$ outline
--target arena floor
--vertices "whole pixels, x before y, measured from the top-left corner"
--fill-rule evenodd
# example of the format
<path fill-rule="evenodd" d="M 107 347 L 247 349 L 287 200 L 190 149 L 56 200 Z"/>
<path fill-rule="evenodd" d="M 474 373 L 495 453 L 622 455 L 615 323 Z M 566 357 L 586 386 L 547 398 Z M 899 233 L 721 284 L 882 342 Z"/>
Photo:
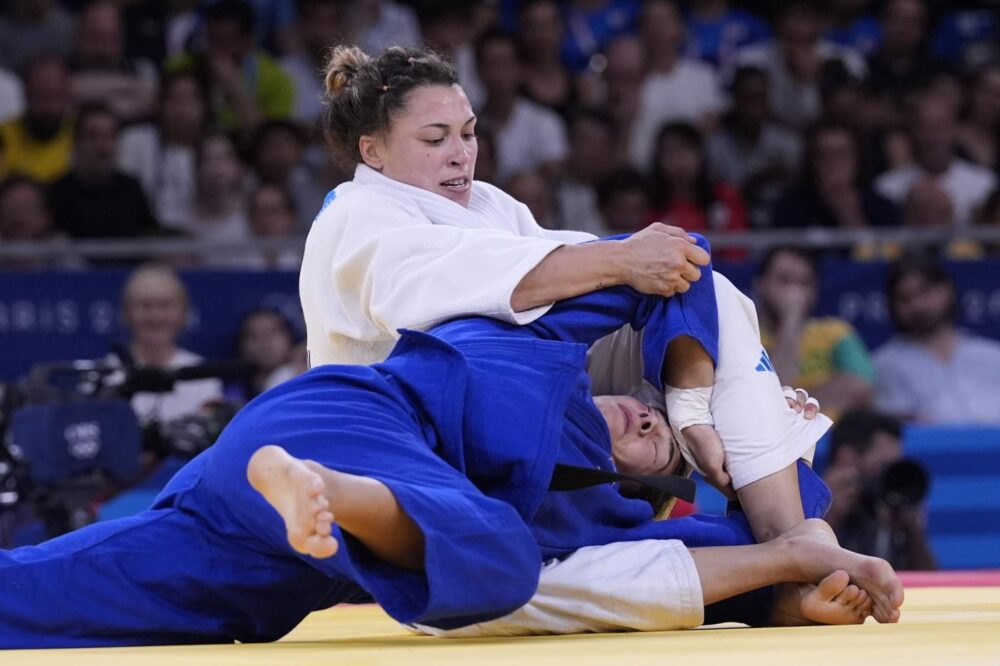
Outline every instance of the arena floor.
<path fill-rule="evenodd" d="M 633 663 L 680 664 L 764 664 L 768 666 L 807 666 L 865 664 L 918 666 L 931 665 L 1000 665 L 1000 583 L 991 575 L 989 587 L 971 587 L 977 580 L 965 577 L 923 578 L 913 579 L 913 585 L 948 583 L 949 587 L 908 587 L 901 624 L 842 627 L 813 627 L 786 629 L 711 628 L 676 632 L 587 635 L 509 639 L 448 640 L 409 635 L 375 606 L 343 607 L 315 613 L 286 638 L 275 644 L 7 652 L 2 657 L 4 664 L 96 666 L 155 666 L 167 664 L 222 666 L 383 664 L 394 666 L 449 666 L 453 664 L 545 664 L 549 666 L 620 665 Z"/>

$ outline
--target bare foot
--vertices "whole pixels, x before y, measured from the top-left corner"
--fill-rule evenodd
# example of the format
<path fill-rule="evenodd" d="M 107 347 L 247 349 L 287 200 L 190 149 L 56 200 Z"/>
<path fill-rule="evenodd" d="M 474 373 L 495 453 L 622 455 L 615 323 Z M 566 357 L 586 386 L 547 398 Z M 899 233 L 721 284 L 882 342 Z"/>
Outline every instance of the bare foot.
<path fill-rule="evenodd" d="M 294 458 L 279 446 L 263 446 L 251 457 L 247 470 L 247 477 L 250 483 L 281 516 L 285 523 L 289 544 L 298 552 L 317 558 L 331 557 L 338 551 L 338 543 L 331 533 L 334 518 L 327 495 L 327 488 L 322 477 L 311 467 L 310 462 Z"/>
<path fill-rule="evenodd" d="M 818 585 L 804 584 L 785 584 L 778 586 L 771 620 L 775 626 L 801 626 L 813 624 L 835 625 L 862 624 L 872 611 L 872 601 L 864 590 L 850 583 L 847 571 L 838 570 L 823 579 Z"/>
<path fill-rule="evenodd" d="M 849 575 L 850 582 L 866 592 L 872 604 L 871 613 L 879 623 L 893 623 L 898 622 L 904 597 L 903 589 L 891 566 L 884 560 L 851 552 L 839 547 L 831 529 L 823 520 L 811 519 L 802 523 L 772 542 L 777 546 L 790 548 L 801 574 L 801 580 L 818 583 L 836 571 L 843 570 Z"/>

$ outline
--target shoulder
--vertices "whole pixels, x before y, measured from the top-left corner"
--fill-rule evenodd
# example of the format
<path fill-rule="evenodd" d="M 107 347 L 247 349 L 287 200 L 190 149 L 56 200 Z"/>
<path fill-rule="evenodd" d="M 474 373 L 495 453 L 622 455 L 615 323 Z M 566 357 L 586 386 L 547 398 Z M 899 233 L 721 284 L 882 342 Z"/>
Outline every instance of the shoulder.
<path fill-rule="evenodd" d="M 953 164 L 951 170 L 956 178 L 987 185 L 991 185 L 996 181 L 996 177 L 990 170 L 962 159 L 957 159 Z"/>
<path fill-rule="evenodd" d="M 973 334 L 963 333 L 960 339 L 960 344 L 967 350 L 974 353 L 978 356 L 984 358 L 988 358 L 992 360 L 1000 359 L 1000 341 Z"/>
<path fill-rule="evenodd" d="M 184 367 L 201 363 L 204 359 L 203 357 L 191 351 L 184 349 L 178 349 L 168 365 L 172 368 L 177 368 Z"/>

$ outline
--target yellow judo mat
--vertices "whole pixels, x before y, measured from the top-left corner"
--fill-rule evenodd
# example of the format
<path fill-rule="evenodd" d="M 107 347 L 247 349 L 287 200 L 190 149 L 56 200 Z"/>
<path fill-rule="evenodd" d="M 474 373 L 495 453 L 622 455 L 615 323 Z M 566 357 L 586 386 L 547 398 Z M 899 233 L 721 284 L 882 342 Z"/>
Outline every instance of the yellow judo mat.
<path fill-rule="evenodd" d="M 163 664 L 222 666 L 374 665 L 409 666 L 449 666 L 456 664 L 579 666 L 587 665 L 664 664 L 800 666 L 925 665 L 1000 665 L 1000 587 L 960 588 L 909 588 L 900 625 L 876 625 L 871 619 L 865 626 L 758 629 L 730 626 L 676 632 L 600 634 L 502 639 L 442 639 L 410 635 L 375 606 L 339 607 L 313 614 L 279 643 L 268 644 L 0 652 L 0 663 L 45 666 L 53 664 L 80 666 L 157 666 Z"/>

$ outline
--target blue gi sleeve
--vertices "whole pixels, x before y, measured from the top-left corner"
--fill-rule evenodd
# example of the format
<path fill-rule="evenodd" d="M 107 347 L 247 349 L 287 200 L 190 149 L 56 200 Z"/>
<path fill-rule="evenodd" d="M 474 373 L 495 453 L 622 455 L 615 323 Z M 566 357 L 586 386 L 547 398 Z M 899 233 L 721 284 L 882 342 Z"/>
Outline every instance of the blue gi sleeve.
<path fill-rule="evenodd" d="M 667 346 L 675 337 L 687 335 L 697 340 L 716 363 L 718 358 L 718 314 L 711 265 L 702 270 L 702 278 L 692 284 L 690 291 L 670 298 L 643 294 L 628 286 L 608 288 L 555 303 L 550 311 L 535 321 L 520 327 L 525 331 L 539 338 L 591 344 L 629 323 L 635 330 L 643 330 L 643 348 L 644 378 L 659 389 L 663 389 L 661 374 Z M 693 233 L 699 246 L 710 252 L 707 240 Z"/>

